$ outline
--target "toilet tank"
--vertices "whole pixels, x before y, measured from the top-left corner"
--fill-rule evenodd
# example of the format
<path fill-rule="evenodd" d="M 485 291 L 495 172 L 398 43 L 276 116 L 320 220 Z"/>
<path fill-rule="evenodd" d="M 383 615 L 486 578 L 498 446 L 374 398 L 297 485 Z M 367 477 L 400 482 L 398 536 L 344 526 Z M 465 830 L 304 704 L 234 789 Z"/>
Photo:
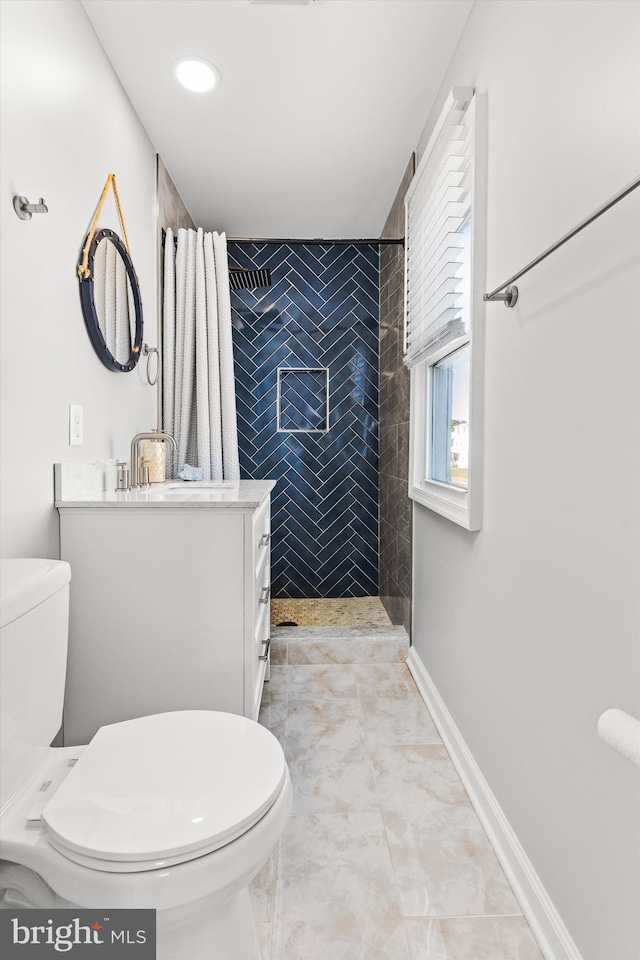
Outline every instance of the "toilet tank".
<path fill-rule="evenodd" d="M 0 732 L 1 743 L 0 764 L 0 805 L 4 807 L 21 785 L 33 775 L 47 754 L 50 744 L 61 727 L 66 671 L 70 569 L 67 562 L 43 559 L 8 559 L 0 561 Z"/>

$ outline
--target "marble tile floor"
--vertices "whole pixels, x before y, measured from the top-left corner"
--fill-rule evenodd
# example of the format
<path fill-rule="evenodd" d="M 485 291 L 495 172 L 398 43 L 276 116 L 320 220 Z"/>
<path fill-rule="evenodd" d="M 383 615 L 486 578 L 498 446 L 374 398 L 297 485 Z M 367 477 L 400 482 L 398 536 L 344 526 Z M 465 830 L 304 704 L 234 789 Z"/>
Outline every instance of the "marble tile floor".
<path fill-rule="evenodd" d="M 276 598 L 271 600 L 271 621 L 274 626 L 284 621 L 293 621 L 297 626 L 306 627 L 329 625 L 354 626 L 391 626 L 391 621 L 379 597 L 356 597 L 320 599 L 310 598 L 293 599 L 289 598 Z"/>
<path fill-rule="evenodd" d="M 291 820 L 275 854 L 252 883 L 252 898 L 263 960 L 542 960 L 541 955 L 405 663 L 289 663 L 273 664 L 263 699 L 260 719 L 282 742 L 292 775 L 294 798 Z"/>

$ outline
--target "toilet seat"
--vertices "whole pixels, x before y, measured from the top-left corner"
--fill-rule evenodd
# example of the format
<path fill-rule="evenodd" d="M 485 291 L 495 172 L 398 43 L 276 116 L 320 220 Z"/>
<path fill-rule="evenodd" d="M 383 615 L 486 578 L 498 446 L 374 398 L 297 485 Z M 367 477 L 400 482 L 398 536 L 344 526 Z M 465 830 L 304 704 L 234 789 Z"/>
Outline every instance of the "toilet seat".
<path fill-rule="evenodd" d="M 191 860 L 216 850 L 248 831 L 270 809 L 286 783 L 286 764 L 281 746 L 269 731 L 253 721 L 236 715 L 209 711 L 186 711 L 154 715 L 102 727 L 41 813 L 50 845 L 67 858 L 92 869 L 119 873 L 152 870 Z"/>

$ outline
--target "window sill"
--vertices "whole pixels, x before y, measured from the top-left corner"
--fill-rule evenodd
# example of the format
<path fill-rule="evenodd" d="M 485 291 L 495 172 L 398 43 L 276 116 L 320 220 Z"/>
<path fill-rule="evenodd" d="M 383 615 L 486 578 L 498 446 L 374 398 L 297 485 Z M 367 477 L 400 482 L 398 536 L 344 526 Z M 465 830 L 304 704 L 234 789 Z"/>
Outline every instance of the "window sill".
<path fill-rule="evenodd" d="M 408 494 L 411 499 L 468 530 L 473 531 L 480 529 L 480 525 L 472 515 L 470 498 L 468 491 L 445 484 L 432 481 L 423 481 L 419 484 L 410 484 Z"/>

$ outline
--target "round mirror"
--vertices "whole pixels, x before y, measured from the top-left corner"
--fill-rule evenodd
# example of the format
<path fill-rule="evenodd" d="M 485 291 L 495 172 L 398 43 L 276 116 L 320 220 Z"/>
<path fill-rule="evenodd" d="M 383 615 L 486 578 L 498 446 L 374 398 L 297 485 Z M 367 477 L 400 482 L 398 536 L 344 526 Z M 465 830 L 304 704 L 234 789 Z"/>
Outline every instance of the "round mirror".
<path fill-rule="evenodd" d="M 143 322 L 141 298 L 135 270 L 129 253 L 118 235 L 106 228 L 96 233 L 90 246 L 88 262 L 89 276 L 80 279 L 81 302 L 85 321 L 92 343 L 101 361 L 111 370 L 122 372 L 132 371 L 140 357 L 142 342 Z"/>

